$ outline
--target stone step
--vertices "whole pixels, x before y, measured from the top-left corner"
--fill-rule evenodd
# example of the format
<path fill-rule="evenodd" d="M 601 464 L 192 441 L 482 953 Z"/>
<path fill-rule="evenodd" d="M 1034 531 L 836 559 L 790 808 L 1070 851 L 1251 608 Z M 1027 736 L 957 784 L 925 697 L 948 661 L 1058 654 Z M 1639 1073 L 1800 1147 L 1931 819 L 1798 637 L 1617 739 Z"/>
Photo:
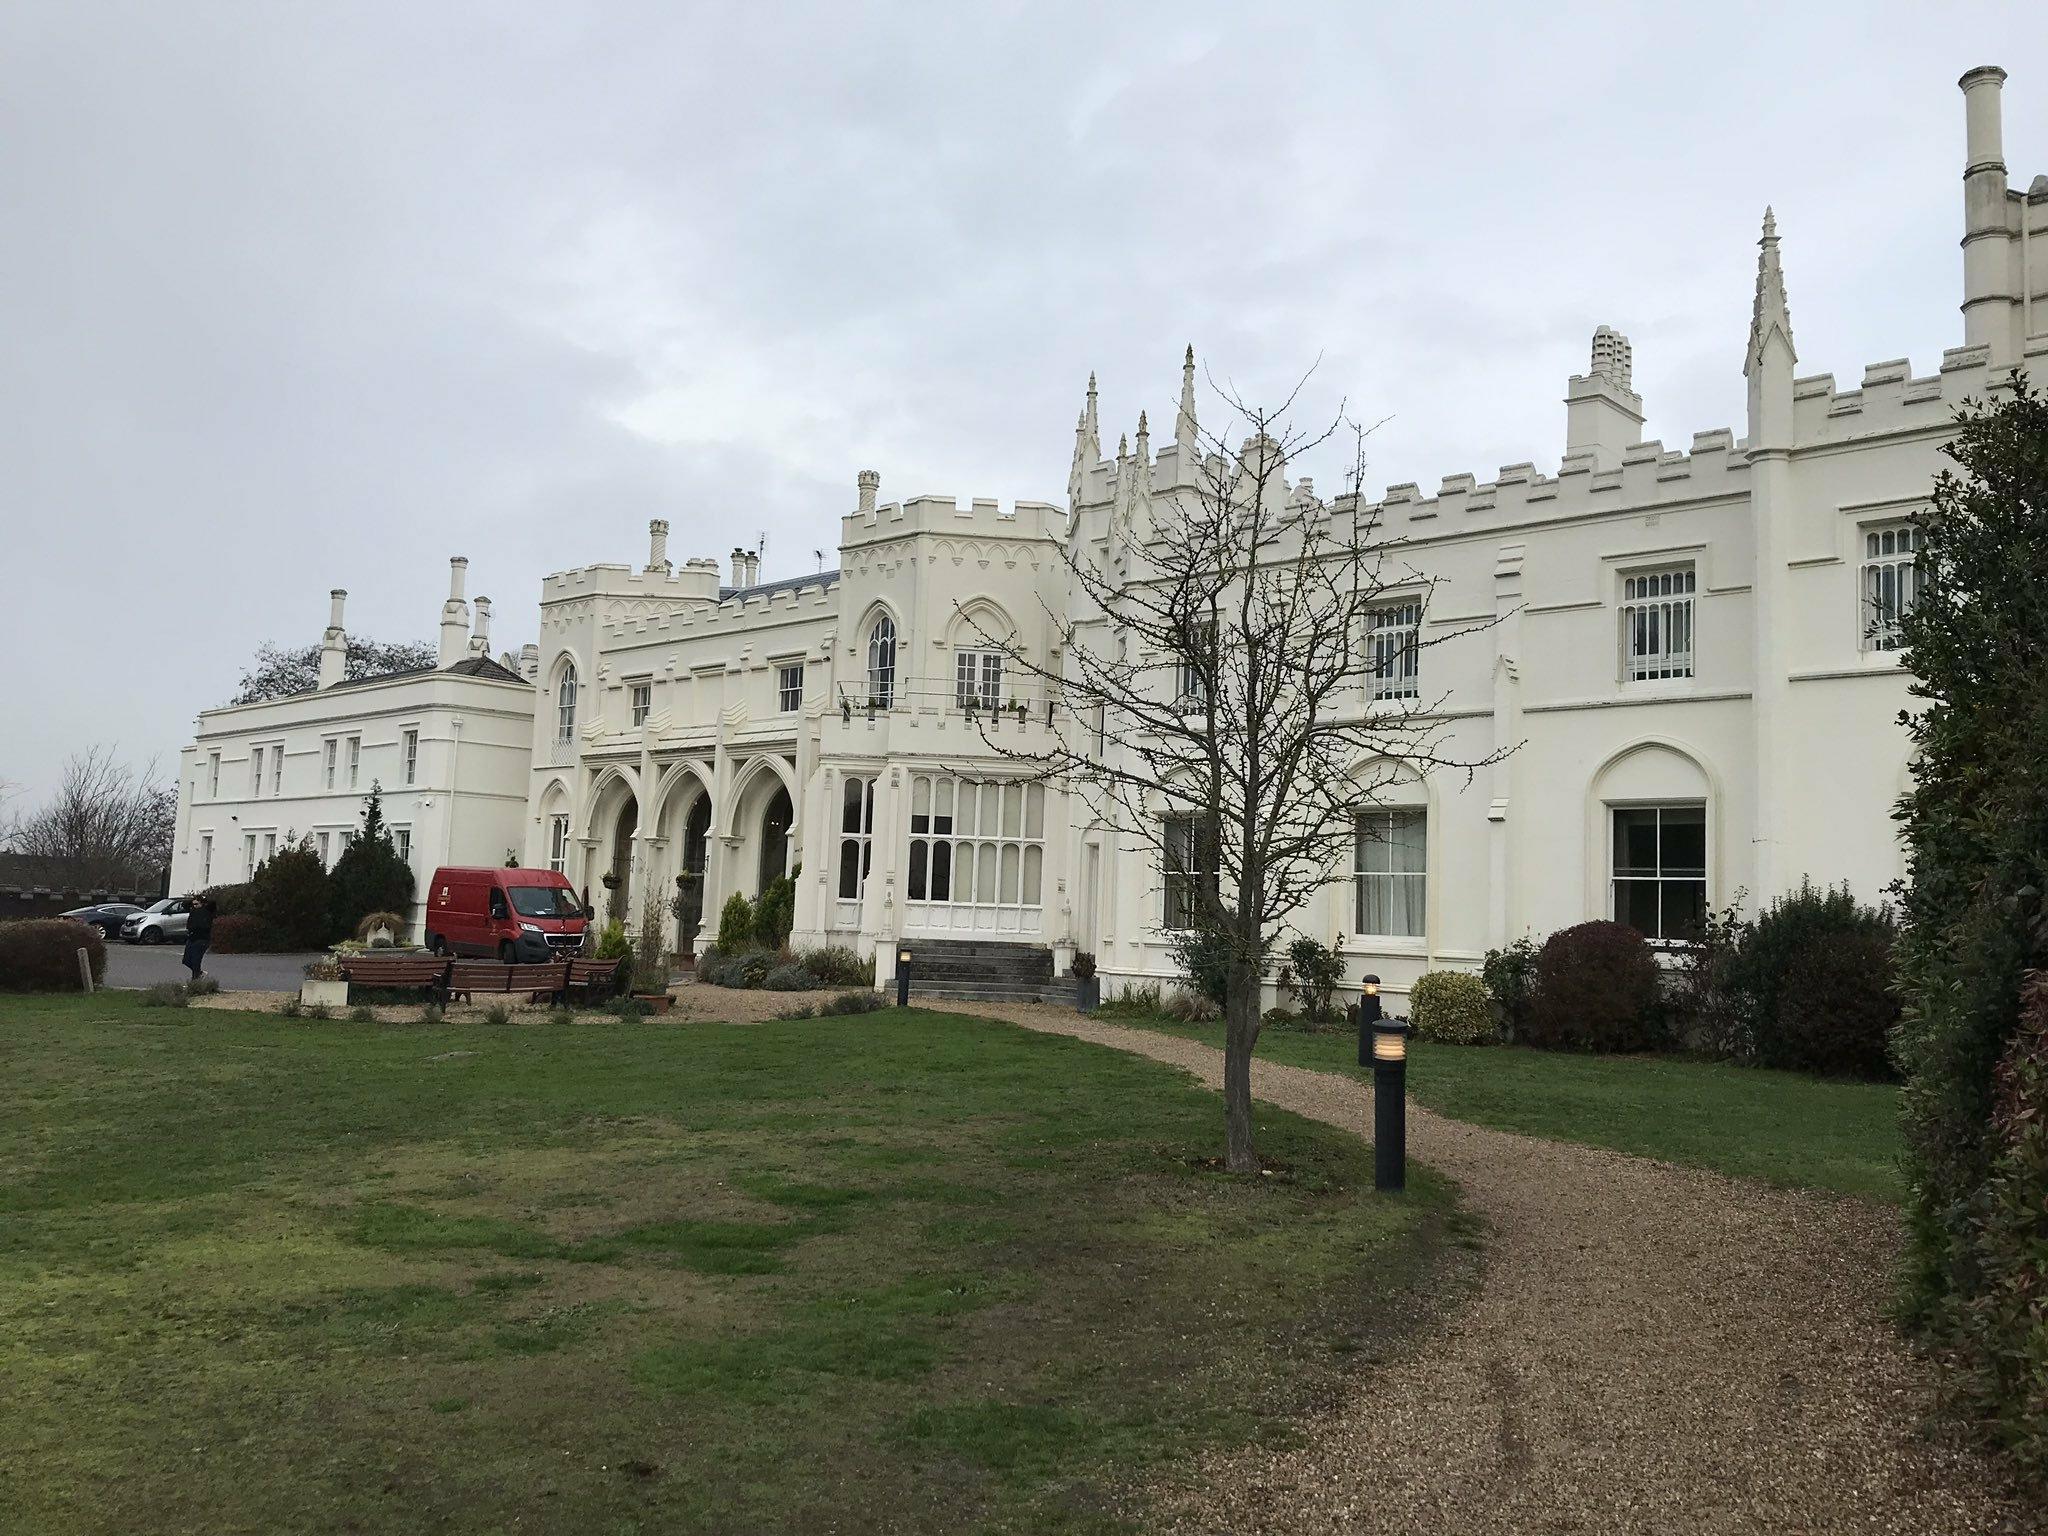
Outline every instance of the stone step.
<path fill-rule="evenodd" d="M 1055 982 L 1039 985 L 986 984 L 978 986 L 957 986 L 938 984 L 920 986 L 913 982 L 911 993 L 912 1003 L 949 1000 L 987 1002 L 1035 1002 L 1068 1007 L 1075 1006 L 1076 999 L 1072 989 Z"/>

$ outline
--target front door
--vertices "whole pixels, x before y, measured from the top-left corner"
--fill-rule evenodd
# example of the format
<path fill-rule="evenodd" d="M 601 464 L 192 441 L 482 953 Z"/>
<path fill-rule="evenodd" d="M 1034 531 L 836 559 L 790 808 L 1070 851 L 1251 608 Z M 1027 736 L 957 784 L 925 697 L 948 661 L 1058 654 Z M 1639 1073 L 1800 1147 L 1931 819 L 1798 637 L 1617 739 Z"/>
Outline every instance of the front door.
<path fill-rule="evenodd" d="M 683 845 L 682 871 L 679 882 L 680 911 L 678 933 L 678 952 L 686 956 L 693 953 L 693 945 L 702 925 L 705 879 L 708 861 L 710 814 L 709 795 L 699 794 L 686 821 Z"/>

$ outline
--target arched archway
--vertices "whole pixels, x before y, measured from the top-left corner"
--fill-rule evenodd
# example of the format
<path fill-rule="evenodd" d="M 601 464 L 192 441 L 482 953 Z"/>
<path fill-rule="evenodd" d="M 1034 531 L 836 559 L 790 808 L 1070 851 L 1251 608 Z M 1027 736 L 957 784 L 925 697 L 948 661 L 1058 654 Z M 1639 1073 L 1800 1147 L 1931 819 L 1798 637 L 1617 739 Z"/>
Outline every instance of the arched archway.
<path fill-rule="evenodd" d="M 789 873 L 789 834 L 794 821 L 792 800 L 786 787 L 778 783 L 762 811 L 757 891 L 765 891 L 776 880 Z"/>
<path fill-rule="evenodd" d="M 1696 931 L 1709 909 L 1717 881 L 1720 799 L 1714 777 L 1703 758 L 1687 744 L 1659 736 L 1632 742 L 1609 758 L 1592 777 L 1589 795 L 1588 839 L 1589 913 L 1601 913 L 1636 928 L 1652 940 L 1682 940 Z"/>
<path fill-rule="evenodd" d="M 635 838 L 640 826 L 639 800 L 634 785 L 623 770 L 608 770 L 598 778 L 584 835 L 594 843 L 586 876 L 596 875 L 601 890 L 588 892 L 602 921 L 618 920 L 630 927 L 635 919 L 635 901 L 641 893 L 636 890 L 634 863 Z"/>

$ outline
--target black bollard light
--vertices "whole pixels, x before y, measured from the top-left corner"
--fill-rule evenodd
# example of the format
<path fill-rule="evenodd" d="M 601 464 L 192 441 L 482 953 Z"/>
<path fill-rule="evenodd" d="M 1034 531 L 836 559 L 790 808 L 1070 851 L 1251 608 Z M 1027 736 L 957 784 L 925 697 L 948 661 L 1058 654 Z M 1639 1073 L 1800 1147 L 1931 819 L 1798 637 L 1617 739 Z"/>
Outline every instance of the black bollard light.
<path fill-rule="evenodd" d="M 1382 1192 L 1399 1192 L 1405 1188 L 1405 1067 L 1409 1026 L 1404 1018 L 1382 1018 L 1371 1025 L 1374 1089 L 1375 1187 Z"/>
<path fill-rule="evenodd" d="M 909 1002 L 910 969 L 913 953 L 907 948 L 899 948 L 896 955 L 897 969 L 897 1006 L 907 1009 Z"/>

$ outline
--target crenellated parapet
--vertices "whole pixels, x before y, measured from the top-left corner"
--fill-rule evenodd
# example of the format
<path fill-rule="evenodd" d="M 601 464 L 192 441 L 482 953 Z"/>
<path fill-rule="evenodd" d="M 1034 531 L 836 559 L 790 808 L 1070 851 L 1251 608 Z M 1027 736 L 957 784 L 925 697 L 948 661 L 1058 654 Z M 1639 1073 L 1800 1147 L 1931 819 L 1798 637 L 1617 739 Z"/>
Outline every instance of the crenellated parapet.
<path fill-rule="evenodd" d="M 1062 540 L 1066 535 L 1067 512 L 1051 503 L 1017 500 L 1006 509 L 998 500 L 977 498 L 963 504 L 949 497 L 927 495 L 900 502 L 891 502 L 856 511 L 842 518 L 841 550 L 848 552 L 917 535 L 1020 540 Z"/>
<path fill-rule="evenodd" d="M 1859 388 L 1842 390 L 1831 373 L 1799 377 L 1793 383 L 1794 447 L 1800 449 L 1883 435 L 1949 428 L 1956 408 L 1969 399 L 1983 399 L 2009 383 L 2009 372 L 1993 369 L 1990 347 L 1979 345 L 1946 349 L 1938 373 L 1915 377 L 1907 359 L 1892 359 L 1867 366 Z"/>

